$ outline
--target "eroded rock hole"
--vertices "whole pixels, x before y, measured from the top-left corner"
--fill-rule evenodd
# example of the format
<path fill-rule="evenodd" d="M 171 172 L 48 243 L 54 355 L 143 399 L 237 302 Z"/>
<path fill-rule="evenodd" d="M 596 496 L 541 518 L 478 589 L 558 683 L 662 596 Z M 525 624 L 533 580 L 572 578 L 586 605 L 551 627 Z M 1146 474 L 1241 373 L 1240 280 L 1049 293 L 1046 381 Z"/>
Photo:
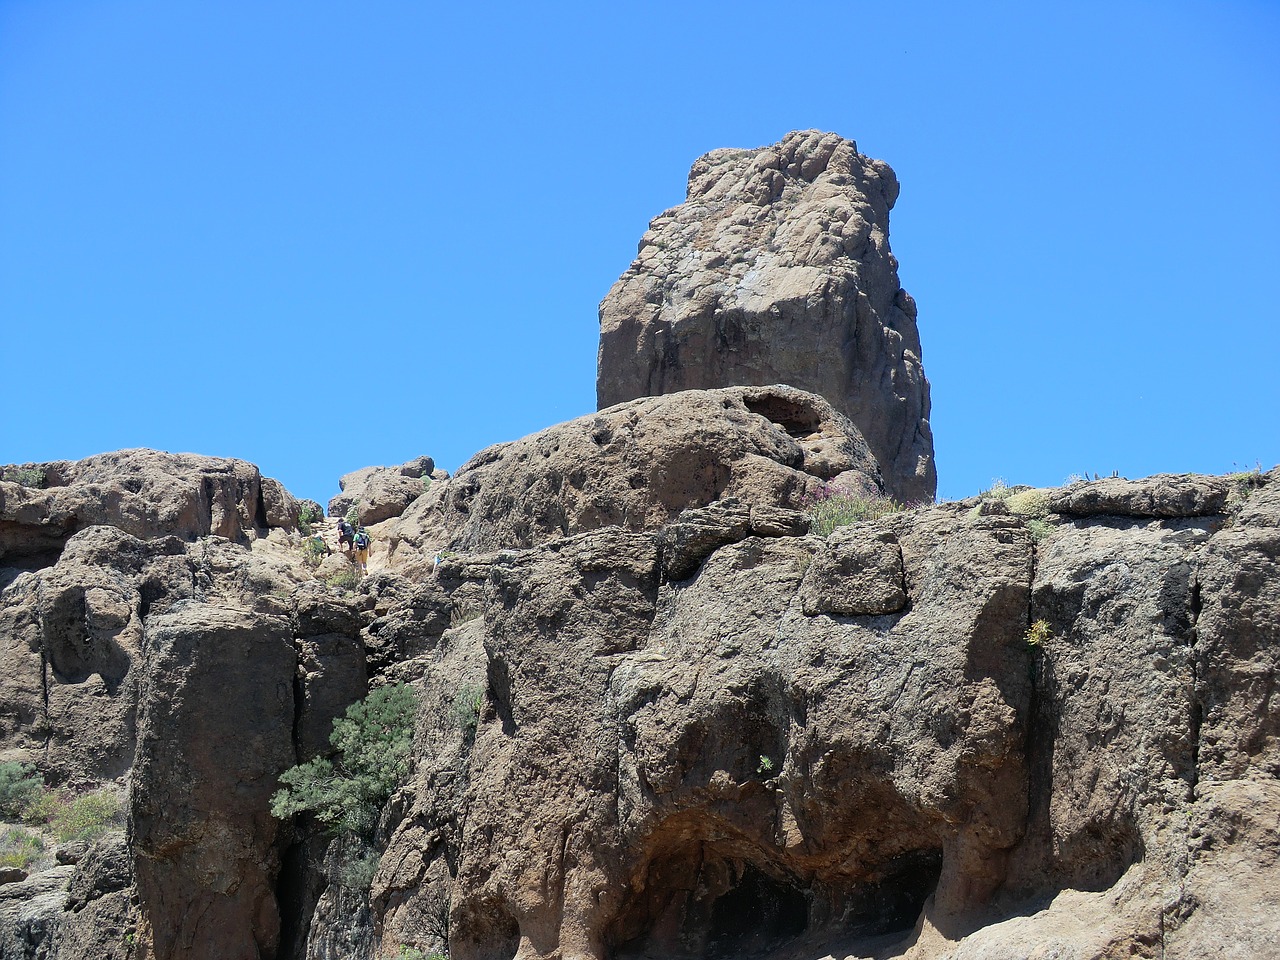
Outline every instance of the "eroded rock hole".
<path fill-rule="evenodd" d="M 817 431 L 821 424 L 821 419 L 816 411 L 805 405 L 775 394 L 764 393 L 743 398 L 744 404 L 750 412 L 760 415 L 781 427 L 790 437 L 805 437 Z"/>
<path fill-rule="evenodd" d="M 858 937 L 874 937 L 912 931 L 919 917 L 925 902 L 936 888 L 941 873 L 942 855 L 941 850 L 924 850 L 898 857 L 877 871 L 879 878 L 870 882 L 857 883 L 843 891 L 841 924 L 848 933 Z"/>
<path fill-rule="evenodd" d="M 649 960 L 660 957 L 675 960 L 724 960 L 759 956 L 771 952 L 803 935 L 809 927 L 812 892 L 787 874 L 705 849 L 695 864 L 677 855 L 650 864 L 647 886 L 614 925 L 613 960 Z"/>
<path fill-rule="evenodd" d="M 706 937 L 706 949 L 702 955 L 710 958 L 737 957 L 768 949 L 797 937 L 807 930 L 809 915 L 809 895 L 800 888 L 768 876 L 748 864 L 737 886 L 728 891 L 713 903 Z"/>

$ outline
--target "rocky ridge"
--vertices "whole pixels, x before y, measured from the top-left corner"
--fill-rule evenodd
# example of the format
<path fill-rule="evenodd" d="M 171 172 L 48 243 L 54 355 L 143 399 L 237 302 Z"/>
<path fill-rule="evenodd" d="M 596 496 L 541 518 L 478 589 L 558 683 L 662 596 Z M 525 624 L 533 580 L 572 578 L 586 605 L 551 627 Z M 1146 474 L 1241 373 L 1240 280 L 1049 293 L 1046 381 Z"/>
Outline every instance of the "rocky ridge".
<path fill-rule="evenodd" d="M 1083 483 L 1043 494 L 1052 533 L 1037 542 L 1023 516 L 966 502 L 899 512 L 812 536 L 798 511 L 731 498 L 691 505 L 636 531 L 613 525 L 524 545 L 446 555 L 431 575 L 382 571 L 346 592 L 311 577 L 289 528 L 240 545 L 217 536 L 141 538 L 105 523 L 73 533 L 53 563 L 6 568 L 0 618 L 6 653 L 4 758 L 34 760 L 52 781 L 128 783 L 129 844 L 113 839 L 85 865 L 35 875 L 0 904 L 7 956 L 81 957 L 103 950 L 86 918 L 104 916 L 137 938 L 121 956 L 370 957 L 402 947 L 449 950 L 457 958 L 878 956 L 947 957 L 1213 955 L 1219 944 L 1260 957 L 1280 944 L 1275 912 L 1278 715 L 1270 706 L 1280 628 L 1280 470 L 1251 479 L 1179 476 Z M 322 750 L 331 720 L 376 682 L 410 680 L 422 698 L 412 779 L 383 816 L 383 855 L 361 914 L 317 832 L 270 818 L 266 804 L 280 771 Z M 457 727 L 451 703 L 464 685 L 485 691 L 474 732 Z M 6 503 L 28 504 L 35 493 L 0 483 Z M 1043 619 L 1048 639 L 1028 644 L 1028 625 Z M 91 881 L 106 856 L 118 881 Z M 91 912 L 69 907 L 87 884 Z M 153 487 L 188 486 L 181 474 Z"/>

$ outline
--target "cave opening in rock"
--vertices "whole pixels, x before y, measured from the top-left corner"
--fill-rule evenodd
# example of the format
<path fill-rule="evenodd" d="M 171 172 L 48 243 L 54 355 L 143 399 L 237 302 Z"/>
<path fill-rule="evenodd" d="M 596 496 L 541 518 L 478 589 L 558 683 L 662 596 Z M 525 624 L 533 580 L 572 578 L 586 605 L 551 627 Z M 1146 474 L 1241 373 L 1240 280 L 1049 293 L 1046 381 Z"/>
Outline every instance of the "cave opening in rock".
<path fill-rule="evenodd" d="M 854 883 L 838 892 L 839 899 L 843 902 L 842 925 L 846 932 L 856 937 L 876 937 L 912 931 L 926 901 L 935 891 L 941 874 L 942 850 L 926 849 L 898 857 L 876 871 L 877 877 L 869 882 Z"/>
<path fill-rule="evenodd" d="M 763 392 L 755 395 L 743 396 L 743 403 L 750 412 L 764 417 L 779 426 L 790 436 L 795 438 L 808 436 L 818 430 L 821 424 L 821 417 L 815 409 L 796 401 L 773 393 Z"/>
<path fill-rule="evenodd" d="M 770 877 L 749 864 L 737 885 L 716 899 L 712 905 L 705 935 L 706 946 L 701 955 L 711 960 L 744 956 L 784 943 L 804 933 L 809 921 L 809 893 L 793 884 Z"/>
<path fill-rule="evenodd" d="M 745 862 L 704 846 L 696 860 L 679 856 L 650 863 L 647 886 L 613 926 L 613 960 L 647 960 L 658 957 L 682 960 L 726 960 L 764 955 L 804 935 L 810 925 L 812 893 L 799 880 L 774 867 Z"/>
<path fill-rule="evenodd" d="M 807 943 L 863 941 L 883 946 L 911 933 L 940 878 L 942 850 L 930 847 L 902 854 L 876 865 L 862 864 L 855 876 L 801 878 L 773 858 L 731 840 L 725 844 L 687 839 L 685 844 L 659 852 L 641 872 L 642 878 L 622 912 L 610 926 L 606 939 L 613 945 L 609 960 L 725 960 L 768 956 Z"/>

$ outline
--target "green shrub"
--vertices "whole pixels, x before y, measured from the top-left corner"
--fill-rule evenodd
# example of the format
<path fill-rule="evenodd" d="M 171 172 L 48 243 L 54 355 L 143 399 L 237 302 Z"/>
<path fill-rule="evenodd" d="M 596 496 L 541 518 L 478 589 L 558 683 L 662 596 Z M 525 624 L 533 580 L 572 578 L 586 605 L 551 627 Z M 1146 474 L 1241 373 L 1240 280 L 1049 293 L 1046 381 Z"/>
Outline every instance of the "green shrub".
<path fill-rule="evenodd" d="M 0 818 L 12 820 L 21 817 L 44 785 L 42 779 L 33 766 L 16 762 L 0 762 Z"/>
<path fill-rule="evenodd" d="M 453 714 L 459 729 L 465 734 L 473 734 L 477 727 L 479 718 L 483 709 L 485 697 L 485 689 L 482 685 L 470 684 L 460 688 L 453 702 Z"/>
<path fill-rule="evenodd" d="M 353 590 L 360 584 L 361 576 L 358 570 L 353 567 L 344 570 L 340 570 L 328 576 L 325 581 L 331 587 L 344 590 Z"/>
<path fill-rule="evenodd" d="M 1033 518 L 1026 521 L 1026 526 L 1032 538 L 1033 542 L 1039 543 L 1048 538 L 1055 531 L 1055 526 L 1046 520 L 1042 519 Z"/>
<path fill-rule="evenodd" d="M 1005 502 L 1010 512 L 1017 515 L 1041 518 L 1048 514 L 1049 491 L 1044 489 L 1030 488 L 1011 493 L 1004 497 Z"/>
<path fill-rule="evenodd" d="M 457 627 L 483 616 L 483 608 L 480 603 L 473 601 L 465 601 L 461 602 L 455 602 L 450 612 L 450 627 Z"/>
<path fill-rule="evenodd" d="M 346 514 L 345 518 L 353 527 L 358 529 L 360 525 L 359 510 L 360 501 L 358 500 L 351 505 Z"/>
<path fill-rule="evenodd" d="M 41 825 L 47 825 L 50 821 L 59 807 L 64 801 L 63 794 L 59 791 L 42 786 L 32 797 L 22 812 L 22 820 L 28 824 Z"/>
<path fill-rule="evenodd" d="M 46 476 L 44 468 L 36 466 L 28 467 L 11 466 L 3 468 L 3 480 L 16 483 L 23 486 L 35 488 L 43 487 Z"/>
<path fill-rule="evenodd" d="M 1038 619 L 1032 623 L 1025 636 L 1025 641 L 1030 648 L 1038 648 L 1054 637 L 1049 623 L 1043 619 Z"/>
<path fill-rule="evenodd" d="M 1265 485 L 1265 479 L 1259 464 L 1254 471 L 1239 472 L 1228 475 L 1231 485 L 1226 504 L 1228 511 L 1235 512 L 1242 508 L 1254 491 Z"/>
<path fill-rule="evenodd" d="M 313 569 L 319 566 L 322 561 L 331 553 L 323 540 L 317 537 L 308 536 L 301 545 L 301 551 L 303 562 L 309 567 Z"/>
<path fill-rule="evenodd" d="M 991 500 L 1006 500 L 1014 493 L 1003 478 L 995 478 L 992 483 L 991 487 L 979 493 L 979 499 L 984 501 Z"/>
<path fill-rule="evenodd" d="M 45 844 L 40 835 L 19 827 L 7 827 L 0 835 L 0 867 L 27 870 L 44 856 Z"/>
<path fill-rule="evenodd" d="M 362 854 L 351 859 L 343 865 L 340 875 L 340 879 L 343 886 L 351 890 L 368 891 L 380 865 L 381 854 L 375 849 L 366 847 Z"/>
<path fill-rule="evenodd" d="M 825 537 L 839 527 L 901 511 L 905 506 L 890 498 L 875 494 L 867 495 L 852 491 L 835 484 L 826 483 L 818 493 L 805 498 L 803 506 L 810 519 L 810 532 Z"/>
<path fill-rule="evenodd" d="M 323 511 L 313 502 L 308 501 L 302 503 L 300 509 L 299 520 L 311 524 L 318 523 L 324 519 Z"/>
<path fill-rule="evenodd" d="M 280 778 L 281 789 L 272 796 L 271 813 L 281 819 L 301 813 L 310 813 L 335 833 L 346 832 L 361 836 L 371 835 L 381 808 L 406 777 L 418 699 L 412 687 L 402 683 L 381 687 L 348 708 L 343 718 L 335 720 L 330 742 L 334 751 L 333 759 L 319 757 L 286 771 Z"/>
<path fill-rule="evenodd" d="M 95 791 L 71 797 L 61 795 L 48 822 L 51 830 L 59 842 L 88 841 L 97 838 L 114 827 L 122 826 L 122 806 L 119 794 L 114 787 L 106 787 Z"/>

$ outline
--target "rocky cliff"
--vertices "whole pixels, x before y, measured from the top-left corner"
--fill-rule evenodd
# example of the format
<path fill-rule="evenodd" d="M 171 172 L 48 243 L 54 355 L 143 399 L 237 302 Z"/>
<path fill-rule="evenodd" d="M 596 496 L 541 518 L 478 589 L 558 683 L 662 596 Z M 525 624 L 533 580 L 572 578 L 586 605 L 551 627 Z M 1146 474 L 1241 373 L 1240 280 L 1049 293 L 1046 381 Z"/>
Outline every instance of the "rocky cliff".
<path fill-rule="evenodd" d="M 718 149 L 698 159 L 690 170 L 686 202 L 655 217 L 640 242 L 637 257 L 601 303 L 597 395 L 601 409 L 629 399 L 699 388 L 783 383 L 824 396 L 860 429 L 882 469 L 890 495 L 905 501 L 931 501 L 936 487 L 928 383 L 924 375 L 914 301 L 900 286 L 888 240 L 889 214 L 900 188 L 889 165 L 858 153 L 856 143 L 826 132 L 797 131 L 768 147 L 746 150 Z"/>
<path fill-rule="evenodd" d="M 794 483 L 747 485 L 754 499 L 708 497 L 676 417 L 665 434 L 651 422 L 640 459 L 671 464 L 642 519 L 521 542 L 521 530 L 487 527 L 485 549 L 448 552 L 431 572 L 389 567 L 346 590 L 313 577 L 294 527 L 255 526 L 264 481 L 232 484 L 249 499 L 225 501 L 238 541 L 197 526 L 141 528 L 129 497 L 53 548 L 79 484 L 202 492 L 208 476 L 258 476 L 247 465 L 131 452 L 115 458 L 116 475 L 76 464 L 48 476 L 86 478 L 46 489 L 0 482 L 7 542 L 0 610 L 4 662 L 2 759 L 33 761 L 49 781 L 82 788 L 114 781 L 127 789 L 128 828 L 70 862 L 0 886 L 0 955 L 7 957 L 369 957 L 448 947 L 453 958 L 1266 956 L 1280 948 L 1279 715 L 1274 705 L 1280 630 L 1280 470 L 1251 478 L 1172 477 L 1087 482 L 1033 495 L 1037 523 L 998 499 L 916 508 L 809 535 L 807 516 L 784 503 Z M 343 855 L 312 825 L 273 820 L 267 806 L 280 772 L 323 749 L 331 720 L 375 683 L 411 681 L 421 699 L 411 778 L 382 814 L 379 863 L 365 891 L 347 889 Z M 740 390 L 696 396 L 739 402 L 737 442 L 760 444 L 764 426 Z M 801 450 L 766 461 L 828 475 L 858 461 L 809 457 Z M 459 725 L 453 705 L 461 688 L 480 691 L 475 726 Z M 565 483 L 557 500 L 568 517 L 581 489 Z"/>

